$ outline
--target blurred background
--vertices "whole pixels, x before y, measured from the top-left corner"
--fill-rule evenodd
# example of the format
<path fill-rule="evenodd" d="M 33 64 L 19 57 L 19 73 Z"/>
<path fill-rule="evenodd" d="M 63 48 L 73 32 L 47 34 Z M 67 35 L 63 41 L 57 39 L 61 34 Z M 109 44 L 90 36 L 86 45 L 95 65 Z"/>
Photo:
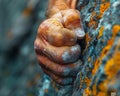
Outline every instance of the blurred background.
<path fill-rule="evenodd" d="M 47 7 L 48 0 L 0 0 L 0 96 L 45 96 L 45 94 L 44 92 L 46 87 L 47 89 L 50 85 L 49 77 L 47 80 L 46 78 L 48 78 L 44 75 L 37 62 L 34 50 L 34 42 L 39 24 L 45 19 L 45 14 Z M 46 85 L 48 86 L 44 86 L 44 84 Z M 53 96 L 53 94 L 50 95 Z M 51 91 L 52 93 L 52 88 Z"/>

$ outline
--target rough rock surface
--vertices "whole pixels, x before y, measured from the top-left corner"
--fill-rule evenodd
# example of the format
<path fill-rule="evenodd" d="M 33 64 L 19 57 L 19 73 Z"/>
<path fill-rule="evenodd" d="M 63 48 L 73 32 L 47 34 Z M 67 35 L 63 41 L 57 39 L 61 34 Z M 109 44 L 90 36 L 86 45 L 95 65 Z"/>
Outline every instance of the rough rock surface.
<path fill-rule="evenodd" d="M 0 96 L 85 96 L 109 96 L 113 93 L 120 96 L 120 38 L 120 0 L 79 0 L 77 8 L 81 12 L 81 17 L 86 34 L 86 46 L 81 56 L 83 63 L 75 81 L 73 87 L 72 85 L 68 86 L 61 86 L 57 85 L 47 76 L 42 72 L 38 66 L 37 62 L 33 48 L 33 42 L 34 42 L 38 26 L 43 19 L 45 19 L 45 13 L 47 6 L 47 0 L 7 0 L 1 0 L 0 3 L 0 18 L 0 33 Z M 84 47 L 84 43 L 80 43 Z"/>
<path fill-rule="evenodd" d="M 70 91 L 64 87 L 64 88 L 60 90 L 66 90 L 66 92 L 59 92 L 60 95 L 58 96 L 111 96 L 111 94 L 116 94 L 118 96 L 120 95 L 120 82 L 119 84 L 120 78 L 120 10 L 119 12 L 120 6 L 120 0 L 79 0 L 78 7 L 81 13 L 81 16 L 85 31 L 86 31 L 86 47 L 83 53 L 82 54 L 81 58 L 83 62 L 83 64 L 81 67 L 81 69 L 78 74 L 75 83 L 74 81 L 74 86 L 68 89 L 73 89 L 72 95 L 68 95 Z"/>

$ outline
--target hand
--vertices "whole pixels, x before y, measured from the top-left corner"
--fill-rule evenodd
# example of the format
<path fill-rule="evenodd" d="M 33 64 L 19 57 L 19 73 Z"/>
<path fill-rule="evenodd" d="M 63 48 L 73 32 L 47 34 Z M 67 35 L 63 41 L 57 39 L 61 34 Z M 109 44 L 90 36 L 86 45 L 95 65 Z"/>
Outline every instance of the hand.
<path fill-rule="evenodd" d="M 79 70 L 81 62 L 79 59 L 79 58 L 81 51 L 80 47 L 77 43 L 77 39 L 79 40 L 85 36 L 80 20 L 80 18 L 79 11 L 78 11 L 74 9 L 69 9 L 61 11 L 60 11 L 52 16 L 52 17 L 46 20 L 39 26 L 37 36 L 35 41 L 34 46 L 37 56 L 38 61 L 44 72 L 50 76 L 55 82 L 59 84 L 64 85 L 72 84 L 74 80 L 76 75 Z"/>

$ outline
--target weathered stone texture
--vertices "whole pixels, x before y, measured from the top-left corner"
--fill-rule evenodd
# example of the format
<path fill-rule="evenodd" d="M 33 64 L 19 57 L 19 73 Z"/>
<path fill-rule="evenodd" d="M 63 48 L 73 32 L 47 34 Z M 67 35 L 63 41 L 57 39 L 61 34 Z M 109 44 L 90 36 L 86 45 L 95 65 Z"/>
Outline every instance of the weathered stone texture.
<path fill-rule="evenodd" d="M 119 96 L 120 94 L 120 82 L 119 84 L 120 76 L 120 10 L 119 12 L 120 6 L 120 1 L 118 0 L 110 0 L 112 1 L 106 0 L 79 0 L 78 5 L 78 7 L 77 7 L 81 13 L 81 16 L 84 27 L 86 34 L 86 47 L 83 52 L 81 58 L 83 62 L 83 64 L 81 67 L 81 69 L 78 74 L 75 83 L 74 81 L 74 86 L 68 89 L 73 89 L 73 92 L 69 91 L 64 92 L 62 93 L 58 93 L 62 96 L 109 96 L 113 93 L 118 95 Z M 66 90 L 67 86 L 65 89 L 65 87 L 61 90 Z M 68 93 L 71 92 L 71 94 Z"/>
<path fill-rule="evenodd" d="M 77 79 L 74 86 L 74 91 L 72 96 L 81 96 L 84 94 L 83 93 L 89 96 L 110 96 L 111 92 L 115 92 L 119 93 L 119 91 L 120 83 L 118 83 L 120 75 L 119 76 L 120 68 L 120 22 L 120 10 L 119 12 L 120 5 L 120 1 L 114 0 L 109 1 L 105 0 L 101 0 L 101 2 L 94 1 L 90 0 L 88 4 L 82 7 L 82 3 L 80 6 L 80 11 L 82 16 L 82 20 L 84 24 L 86 31 L 86 39 L 87 45 L 83 53 L 83 57 L 82 58 L 83 62 L 83 66 L 79 73 L 78 74 Z M 85 3 L 86 0 L 84 0 Z"/>

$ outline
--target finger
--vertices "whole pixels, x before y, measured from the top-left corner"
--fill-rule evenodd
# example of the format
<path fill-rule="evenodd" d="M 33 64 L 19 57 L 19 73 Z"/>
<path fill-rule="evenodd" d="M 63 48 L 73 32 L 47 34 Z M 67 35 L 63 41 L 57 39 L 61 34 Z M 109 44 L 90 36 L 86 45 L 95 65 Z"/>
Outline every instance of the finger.
<path fill-rule="evenodd" d="M 80 60 L 72 64 L 65 65 L 59 64 L 56 63 L 50 60 L 46 57 L 41 55 L 37 55 L 38 61 L 40 65 L 41 66 L 45 68 L 55 74 L 59 76 L 76 76 L 78 71 L 79 71 L 80 67 L 81 63 L 82 64 Z"/>
<path fill-rule="evenodd" d="M 43 53 L 45 55 L 50 59 L 55 62 L 60 63 L 66 64 L 67 63 L 71 63 L 77 61 L 79 59 L 80 53 L 81 49 L 80 51 L 80 46 L 79 45 L 75 45 L 70 47 L 66 46 L 62 47 L 55 47 L 51 45 L 47 42 L 45 40 L 41 40 L 37 38 L 35 41 L 34 47 L 35 45 L 35 50 L 37 50 L 36 53 L 37 51 L 39 55 L 39 51 Z"/>
<path fill-rule="evenodd" d="M 77 0 L 67 0 L 67 2 L 68 4 L 71 9 L 75 9 L 76 8 L 76 4 Z"/>
<path fill-rule="evenodd" d="M 54 81 L 59 84 L 62 85 L 67 85 L 72 84 L 75 78 L 76 77 L 71 78 L 73 77 L 62 77 L 58 76 L 53 73 L 52 73 L 46 69 L 44 68 L 43 67 L 43 71 L 53 79 L 53 81 Z"/>
<path fill-rule="evenodd" d="M 85 35 L 85 34 L 82 24 L 80 17 L 80 15 L 79 11 L 78 11 L 74 9 L 70 9 L 68 10 L 62 11 L 63 19 L 65 27 L 74 31 L 77 36 L 78 39 L 80 39 L 84 37 Z"/>
<path fill-rule="evenodd" d="M 38 30 L 38 37 L 41 38 L 45 39 L 47 41 L 51 44 L 55 46 L 70 46 L 75 44 L 77 40 L 76 34 L 72 31 L 63 27 L 62 23 L 57 19 L 56 18 L 53 18 L 49 19 L 43 22 L 40 26 Z"/>
<path fill-rule="evenodd" d="M 69 8 L 75 9 L 76 8 L 76 4 L 77 0 L 72 0 L 71 5 L 71 7 Z"/>

